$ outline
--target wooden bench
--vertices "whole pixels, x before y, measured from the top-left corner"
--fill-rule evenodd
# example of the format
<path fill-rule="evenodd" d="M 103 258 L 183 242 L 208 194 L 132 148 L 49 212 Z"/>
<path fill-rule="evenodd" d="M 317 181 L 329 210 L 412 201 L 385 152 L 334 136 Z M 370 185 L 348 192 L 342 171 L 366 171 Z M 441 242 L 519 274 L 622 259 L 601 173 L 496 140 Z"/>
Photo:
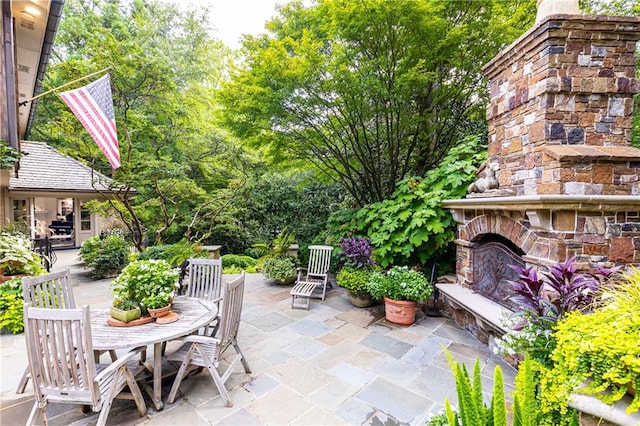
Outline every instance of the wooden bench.
<path fill-rule="evenodd" d="M 464 310 L 472 314 L 475 318 L 477 325 L 483 329 L 491 331 L 494 334 L 502 335 L 508 331 L 502 323 L 504 318 L 512 314 L 512 311 L 497 303 L 475 292 L 469 288 L 463 287 L 457 284 L 441 283 L 437 283 L 436 287 L 448 302 L 455 308 Z"/>

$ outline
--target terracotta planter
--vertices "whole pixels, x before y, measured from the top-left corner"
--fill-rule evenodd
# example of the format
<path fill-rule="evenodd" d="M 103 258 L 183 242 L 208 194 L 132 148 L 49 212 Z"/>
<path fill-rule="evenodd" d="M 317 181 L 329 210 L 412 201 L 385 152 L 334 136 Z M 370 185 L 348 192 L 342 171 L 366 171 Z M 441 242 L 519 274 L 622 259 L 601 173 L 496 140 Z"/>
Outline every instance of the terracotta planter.
<path fill-rule="evenodd" d="M 147 308 L 147 310 L 150 316 L 154 318 L 159 318 L 169 314 L 171 306 L 170 304 L 167 306 L 155 309 L 151 308 Z"/>
<path fill-rule="evenodd" d="M 417 302 L 413 301 L 407 301 L 395 300 L 384 297 L 385 307 L 385 317 L 390 322 L 403 325 L 410 325 L 414 323 L 416 314 Z"/>
<path fill-rule="evenodd" d="M 15 278 L 28 276 L 30 275 L 24 274 L 19 274 L 15 275 L 0 275 L 0 283 L 3 283 Z"/>
<path fill-rule="evenodd" d="M 365 292 L 352 292 L 351 290 L 347 290 L 347 295 L 350 302 L 355 306 L 361 308 L 366 308 L 372 306 L 374 300 L 369 293 Z"/>

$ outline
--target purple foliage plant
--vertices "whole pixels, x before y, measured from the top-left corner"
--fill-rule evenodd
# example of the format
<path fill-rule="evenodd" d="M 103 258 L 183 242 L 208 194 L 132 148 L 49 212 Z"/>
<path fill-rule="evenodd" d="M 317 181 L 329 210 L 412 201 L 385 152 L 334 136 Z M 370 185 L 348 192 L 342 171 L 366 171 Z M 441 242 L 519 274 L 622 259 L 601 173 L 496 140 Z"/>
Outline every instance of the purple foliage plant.
<path fill-rule="evenodd" d="M 520 310 L 516 311 L 509 321 L 511 330 L 498 340 L 498 345 L 504 353 L 521 356 L 526 353 L 546 365 L 551 365 L 550 355 L 555 347 L 555 339 L 553 332 L 556 323 L 569 312 L 575 310 L 586 312 L 593 308 L 597 302 L 608 277 L 617 272 L 619 268 L 609 269 L 599 268 L 595 273 L 578 272 L 573 257 L 564 262 L 555 264 L 546 272 L 539 273 L 531 267 L 527 268 L 511 266 L 519 275 L 512 283 L 515 295 L 510 299 L 520 306 Z"/>
<path fill-rule="evenodd" d="M 351 237 L 342 237 L 338 245 L 343 249 L 341 250 L 340 257 L 345 266 L 349 266 L 358 269 L 368 269 L 375 265 L 373 258 L 373 248 L 370 241 L 368 239 L 356 236 Z"/>
<path fill-rule="evenodd" d="M 573 257 L 564 262 L 557 263 L 550 267 L 549 271 L 539 274 L 533 267 L 523 268 L 516 266 L 511 266 L 519 275 L 518 279 L 511 282 L 515 295 L 510 299 L 521 306 L 521 312 L 528 320 L 555 322 L 562 318 L 567 312 L 575 310 L 587 311 L 596 301 L 601 289 L 607 278 L 620 268 L 607 269 L 599 267 L 595 274 L 577 272 Z"/>

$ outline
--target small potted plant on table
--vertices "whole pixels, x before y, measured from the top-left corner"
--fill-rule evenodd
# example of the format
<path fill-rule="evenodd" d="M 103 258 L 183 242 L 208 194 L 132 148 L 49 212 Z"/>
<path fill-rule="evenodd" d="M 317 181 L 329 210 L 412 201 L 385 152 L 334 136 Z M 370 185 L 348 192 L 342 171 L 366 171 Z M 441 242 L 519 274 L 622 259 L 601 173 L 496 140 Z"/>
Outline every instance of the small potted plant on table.
<path fill-rule="evenodd" d="M 346 289 L 349 300 L 355 307 L 368 307 L 372 305 L 374 300 L 368 290 L 368 283 L 372 269 L 376 263 L 372 260 L 373 250 L 370 242 L 367 238 L 355 237 L 341 238 L 339 245 L 342 249 L 340 255 L 343 265 L 336 276 L 337 284 Z"/>
<path fill-rule="evenodd" d="M 112 283 L 112 287 L 115 295 L 114 306 L 125 301 L 130 304 L 134 304 L 139 307 L 143 316 L 151 315 L 150 310 L 165 307 L 168 314 L 170 307 L 170 303 L 175 295 L 179 286 L 178 279 L 180 273 L 179 269 L 172 268 L 170 264 L 163 260 L 138 260 L 130 263 Z"/>
<path fill-rule="evenodd" d="M 426 300 L 430 297 L 432 289 L 428 284 L 427 278 L 421 273 L 406 267 L 395 266 L 386 272 L 373 272 L 370 278 L 368 286 L 369 291 L 375 298 L 383 298 L 385 302 L 385 317 L 389 322 L 405 325 L 409 325 L 414 323 L 417 303 Z"/>

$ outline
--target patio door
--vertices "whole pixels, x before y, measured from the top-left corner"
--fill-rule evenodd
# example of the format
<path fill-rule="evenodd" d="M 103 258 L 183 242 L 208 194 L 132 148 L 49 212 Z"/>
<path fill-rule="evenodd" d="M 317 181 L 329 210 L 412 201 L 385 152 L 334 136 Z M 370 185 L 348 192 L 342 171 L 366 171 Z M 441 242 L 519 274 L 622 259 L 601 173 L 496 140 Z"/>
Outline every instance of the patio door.
<path fill-rule="evenodd" d="M 87 201 L 80 201 L 79 204 L 79 236 L 78 245 L 80 245 L 86 240 L 94 235 L 95 235 L 96 223 L 96 219 L 94 214 L 93 216 L 86 206 Z"/>

